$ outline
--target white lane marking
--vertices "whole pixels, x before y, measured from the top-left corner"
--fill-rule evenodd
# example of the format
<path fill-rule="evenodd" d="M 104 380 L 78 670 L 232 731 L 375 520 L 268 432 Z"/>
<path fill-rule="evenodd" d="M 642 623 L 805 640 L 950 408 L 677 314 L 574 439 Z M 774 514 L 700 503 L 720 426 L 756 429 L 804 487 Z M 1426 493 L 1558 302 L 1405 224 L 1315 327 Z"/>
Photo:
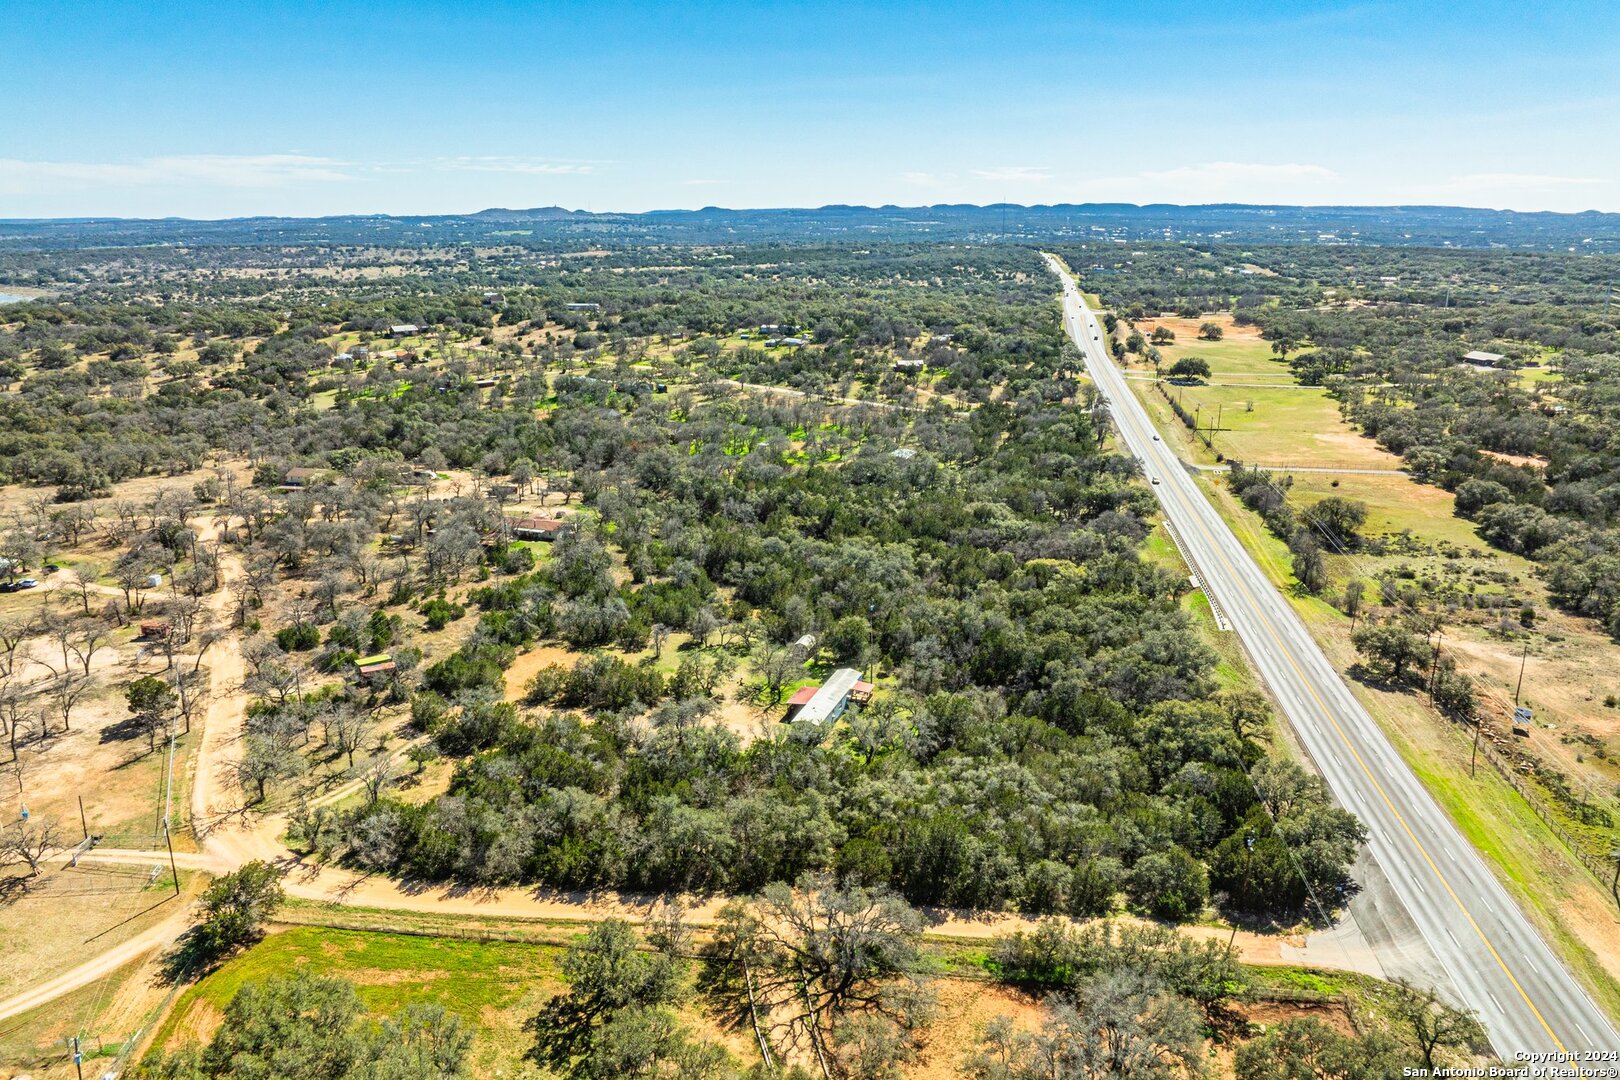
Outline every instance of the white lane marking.
<path fill-rule="evenodd" d="M 1308 665 L 1313 661 L 1315 662 L 1315 666 L 1320 666 L 1326 663 L 1318 652 L 1313 651 L 1305 657 Z M 1281 602 L 1277 596 L 1269 590 L 1265 592 L 1265 600 L 1271 602 L 1273 607 L 1281 603 Z M 1447 856 L 1456 864 L 1461 864 L 1455 852 L 1448 847 L 1447 849 Z M 1162 500 L 1168 504 L 1171 501 L 1169 496 L 1174 495 L 1181 495 L 1182 493 L 1178 491 L 1170 491 L 1163 494 L 1167 497 Z M 1197 507 L 1199 510 L 1212 512 L 1212 508 L 1207 505 L 1207 504 L 1200 502 Z M 1263 621 L 1271 616 L 1273 612 L 1262 610 L 1260 613 Z M 1329 671 L 1329 677 L 1334 679 L 1333 685 L 1337 688 L 1340 688 L 1335 677 L 1338 673 Z M 1184 479 L 1181 475 L 1176 476 L 1177 483 L 1171 486 L 1180 488 Z M 1448 935 L 1454 944 L 1456 944 L 1457 940 L 1451 932 L 1449 928 L 1445 928 Z M 1481 936 L 1485 941 L 1487 947 L 1490 947 L 1489 939 L 1481 932 Z M 1418 845 L 1420 853 L 1422 852 L 1422 846 L 1420 841 L 1418 841 L 1414 835 L 1413 839 Z M 1528 995 L 1525 998 L 1527 1004 L 1529 1004 L 1534 1011 L 1534 1004 L 1529 1002 Z M 1189 480 L 1185 482 L 1187 487 L 1193 487 L 1192 482 Z M 1493 1002 L 1500 1010 L 1500 1004 L 1492 997 Z M 1217 547 L 1216 553 L 1218 556 L 1224 553 Z M 1580 1033 L 1585 1037 L 1589 1038 L 1583 1028 Z M 1239 587 L 1243 584 L 1243 580 L 1238 580 Z M 1117 375 L 1118 372 L 1110 371 L 1110 374 Z M 1546 1027 L 1546 1023 L 1544 1019 L 1542 1022 L 1544 1028 Z M 1179 508 L 1185 511 L 1187 508 L 1183 506 Z M 1443 875 L 1440 880 L 1444 883 L 1445 880 Z M 1464 905 L 1463 910 L 1466 915 L 1467 911 Z M 1167 511 L 1171 508 L 1166 504 L 1166 509 Z M 1460 900 L 1458 900 L 1459 906 L 1463 906 Z M 1279 610 L 1286 610 L 1286 608 L 1279 608 Z M 1352 745 L 1352 752 L 1354 752 L 1354 748 Z M 1579 1027 L 1578 1023 L 1573 1025 Z M 1511 980 L 1511 973 L 1508 974 Z M 1521 989 L 1521 995 L 1524 993 Z M 1318 673 L 1312 672 L 1313 675 Z M 1550 1028 L 1548 1033 L 1551 1034 Z M 1134 430 L 1131 434 L 1135 434 Z M 1137 404 L 1133 402 L 1132 404 Z"/>
<path fill-rule="evenodd" d="M 1541 973 L 1539 968 L 1527 954 L 1522 954 L 1522 957 L 1527 965 L 1540 977 Z"/>
<path fill-rule="evenodd" d="M 1593 1042 L 1585 1030 L 1579 1023 L 1572 1020 L 1572 1023 L 1585 1041 L 1591 1046 Z"/>
<path fill-rule="evenodd" d="M 1417 877 L 1413 877 L 1413 882 L 1422 893 L 1426 896 L 1427 892 L 1422 883 Z"/>
<path fill-rule="evenodd" d="M 1506 1014 L 1499 1002 L 1495 997 L 1494 994 L 1487 990 L 1487 996 L 1488 996 L 1499 1013 L 1505 1016 Z"/>
<path fill-rule="evenodd" d="M 1452 933 L 1449 927 L 1443 927 L 1444 931 L 1453 944 L 1459 948 L 1460 948 L 1460 944 Z"/>

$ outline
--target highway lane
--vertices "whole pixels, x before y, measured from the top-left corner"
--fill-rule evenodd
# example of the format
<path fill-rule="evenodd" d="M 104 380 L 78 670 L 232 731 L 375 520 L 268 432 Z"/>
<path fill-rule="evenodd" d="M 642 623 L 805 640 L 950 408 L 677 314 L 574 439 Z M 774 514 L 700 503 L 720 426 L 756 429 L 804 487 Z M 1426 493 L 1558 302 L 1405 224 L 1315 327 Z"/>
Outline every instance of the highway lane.
<path fill-rule="evenodd" d="M 1233 629 L 1337 799 L 1367 825 L 1370 852 L 1397 891 L 1427 943 L 1469 1007 L 1478 1014 L 1498 1055 L 1510 1063 L 1518 1053 L 1620 1051 L 1620 1034 L 1552 952 L 1475 851 L 1404 762 L 1319 649 L 1295 611 L 1266 578 L 1170 448 L 1156 439 L 1151 419 L 1102 345 L 1100 322 L 1085 305 L 1071 276 L 1049 255 L 1046 260 L 1062 282 L 1065 329 L 1078 344 L 1128 449 L 1142 462 L 1185 555 Z"/>

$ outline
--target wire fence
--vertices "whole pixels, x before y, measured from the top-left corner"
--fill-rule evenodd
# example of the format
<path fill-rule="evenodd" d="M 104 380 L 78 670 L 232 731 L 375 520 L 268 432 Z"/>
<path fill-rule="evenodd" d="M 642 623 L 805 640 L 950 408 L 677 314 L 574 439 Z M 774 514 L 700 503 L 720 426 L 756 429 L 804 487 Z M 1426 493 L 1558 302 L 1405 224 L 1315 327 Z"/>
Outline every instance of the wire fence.
<path fill-rule="evenodd" d="M 1525 782 L 1513 762 L 1500 752 L 1490 740 L 1482 737 L 1479 743 L 1479 754 L 1524 800 L 1527 805 L 1565 847 L 1600 881 L 1606 881 L 1614 865 L 1587 853 L 1582 839 L 1564 826 L 1561 816 L 1535 787 Z"/>

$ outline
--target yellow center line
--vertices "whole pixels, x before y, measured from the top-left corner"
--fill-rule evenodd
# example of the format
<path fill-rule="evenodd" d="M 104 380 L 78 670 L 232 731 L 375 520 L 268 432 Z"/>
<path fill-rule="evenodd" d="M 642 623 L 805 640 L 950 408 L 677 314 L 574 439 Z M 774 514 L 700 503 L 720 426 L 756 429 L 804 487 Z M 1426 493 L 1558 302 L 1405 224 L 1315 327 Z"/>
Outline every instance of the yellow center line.
<path fill-rule="evenodd" d="M 1300 681 L 1319 707 L 1383 801 L 1436 876 L 1498 965 L 1560 1052 L 1567 1050 L 1526 991 L 1513 974 L 1498 951 L 1408 823 L 1373 772 L 1344 731 L 1333 711 L 1317 692 L 1314 685 L 1291 655 L 1255 596 L 1206 525 L 1201 516 L 1184 502 L 1180 492 L 1174 492 L 1178 507 L 1190 515 L 1219 560 L 1226 566 L 1236 587 L 1242 591 L 1260 622 Z M 1168 491 L 1175 491 L 1174 484 L 1160 485 Z"/>

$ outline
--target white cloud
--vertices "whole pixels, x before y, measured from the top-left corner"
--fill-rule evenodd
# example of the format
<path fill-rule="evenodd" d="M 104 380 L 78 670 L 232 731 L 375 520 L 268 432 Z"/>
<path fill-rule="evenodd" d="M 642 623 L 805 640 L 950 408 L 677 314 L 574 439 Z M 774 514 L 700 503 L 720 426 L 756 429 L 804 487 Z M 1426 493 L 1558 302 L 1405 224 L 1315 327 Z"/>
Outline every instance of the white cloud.
<path fill-rule="evenodd" d="M 941 177 L 936 174 L 922 171 L 909 171 L 901 174 L 901 180 L 906 183 L 915 186 L 935 188 L 943 186 L 944 182 Z"/>
<path fill-rule="evenodd" d="M 1538 190 L 1605 183 L 1602 179 L 1596 178 L 1514 173 L 1476 173 L 1455 177 L 1440 187 L 1445 190 L 1468 191 L 1513 189 L 1518 190 Z"/>
<path fill-rule="evenodd" d="M 1040 183 L 1051 179 L 1051 172 L 1044 167 L 1034 166 L 997 166 L 988 168 L 973 170 L 971 175 L 977 179 L 1005 183 Z"/>
<path fill-rule="evenodd" d="M 130 162 L 73 162 L 0 159 L 0 193 L 11 195 L 53 194 L 65 188 L 141 187 L 185 185 L 245 189 L 283 188 L 296 183 L 349 181 L 355 178 L 341 161 L 301 154 L 264 154 L 260 155 L 178 155 L 148 158 Z"/>
<path fill-rule="evenodd" d="M 584 175 L 594 171 L 593 163 L 577 162 L 558 162 L 498 156 L 462 156 L 434 159 L 429 163 L 430 167 L 443 170 L 544 175 Z"/>

